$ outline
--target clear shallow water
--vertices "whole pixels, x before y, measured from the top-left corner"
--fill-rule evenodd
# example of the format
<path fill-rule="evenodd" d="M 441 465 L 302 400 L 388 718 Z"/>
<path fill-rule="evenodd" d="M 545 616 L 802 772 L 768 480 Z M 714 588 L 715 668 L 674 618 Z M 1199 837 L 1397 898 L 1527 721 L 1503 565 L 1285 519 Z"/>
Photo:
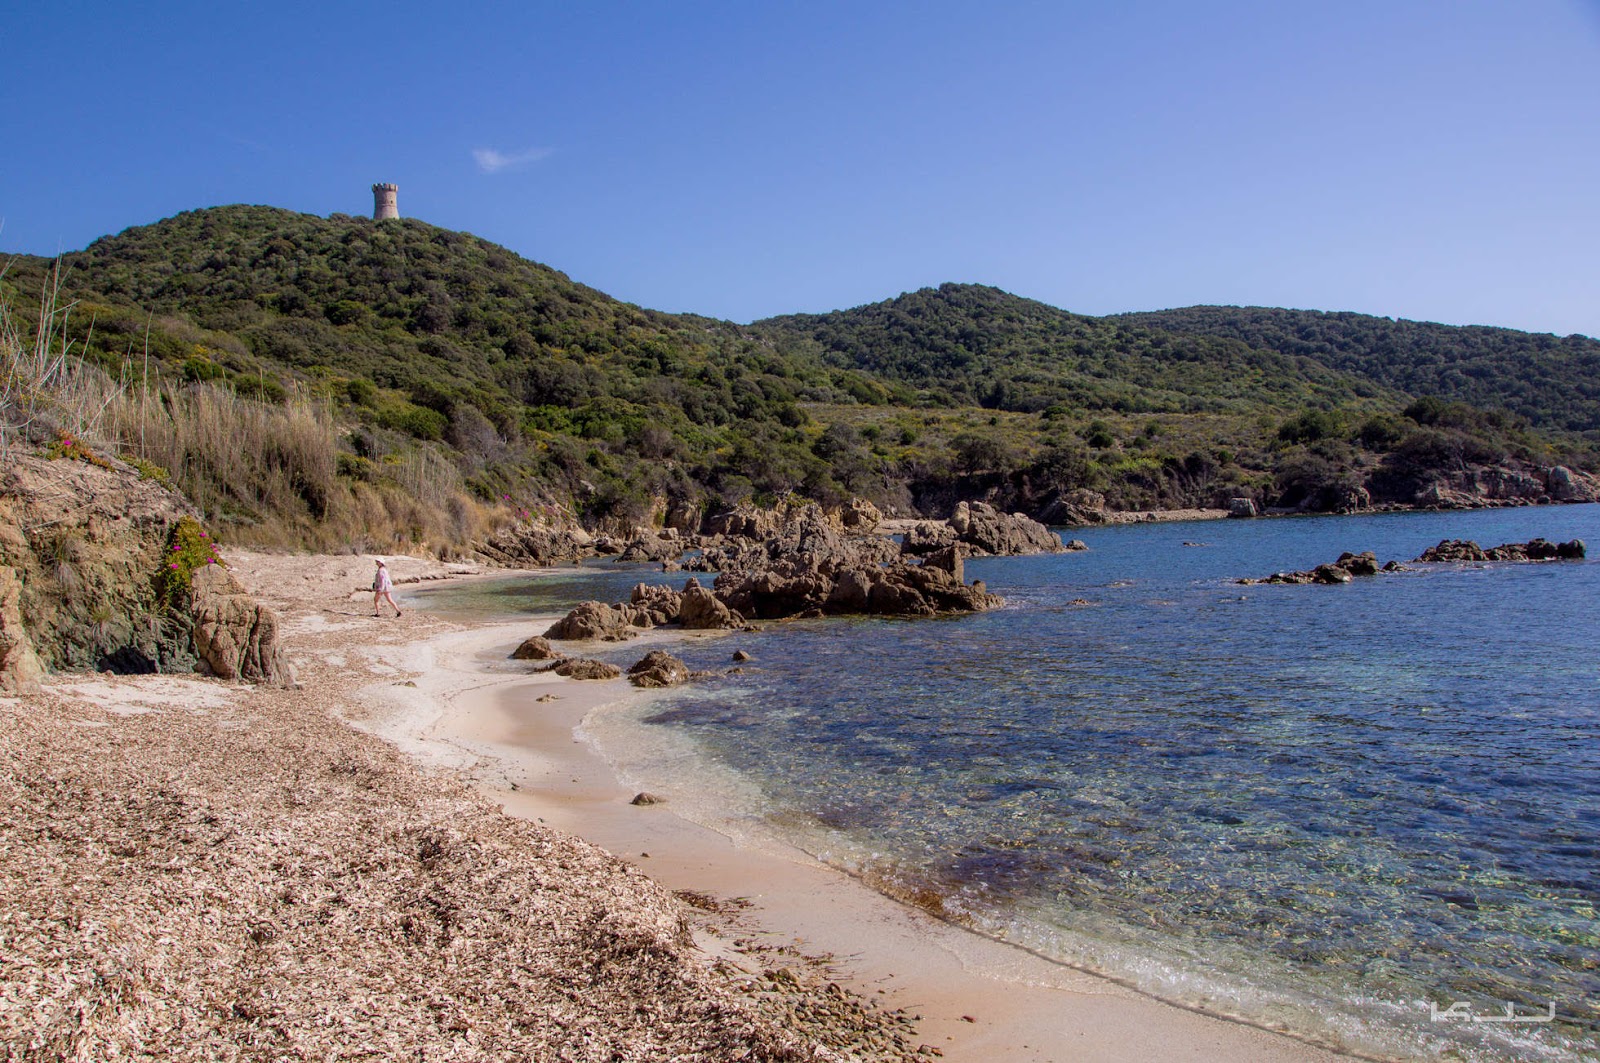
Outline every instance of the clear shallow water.
<path fill-rule="evenodd" d="M 701 789 L 703 815 L 775 832 L 899 895 L 991 933 L 1170 998 L 1372 1052 L 1426 1058 L 1582 1060 L 1600 1055 L 1600 603 L 1600 563 L 1425 567 L 1336 587 L 1236 586 L 1234 577 L 1316 565 L 1349 548 L 1405 560 L 1446 536 L 1496 542 L 1581 537 L 1600 549 L 1600 506 L 1470 513 L 1151 525 L 1073 531 L 1091 546 L 1086 554 L 969 561 L 968 573 L 1009 598 L 1005 611 L 945 621 L 840 620 L 783 625 L 738 643 L 757 655 L 750 673 L 674 692 L 607 721 L 602 740 L 635 773 L 663 772 L 679 791 Z M 1543 1014 L 1552 1002 L 1562 1021 L 1550 1024 L 1431 1020 L 1457 1000 L 1478 1016 Z M 731 642 L 687 645 L 691 667 L 725 662 Z"/>

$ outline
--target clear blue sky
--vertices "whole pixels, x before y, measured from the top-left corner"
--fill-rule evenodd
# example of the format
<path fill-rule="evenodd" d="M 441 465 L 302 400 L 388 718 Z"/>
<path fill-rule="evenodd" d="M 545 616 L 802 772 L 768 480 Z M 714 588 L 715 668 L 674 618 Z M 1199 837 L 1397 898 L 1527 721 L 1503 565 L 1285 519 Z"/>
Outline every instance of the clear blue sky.
<path fill-rule="evenodd" d="M 1020 2 L 540 2 L 502 3 L 14 3 L 0 23 L 7 61 L 0 120 L 0 250 L 48 254 L 194 207 L 244 202 L 314 213 L 370 213 L 373 181 L 397 181 L 403 214 L 486 237 L 632 303 L 739 320 L 860 305 L 941 281 L 984 282 L 1086 314 L 1224 302 L 1352 311 L 1600 336 L 1600 4 L 1593 0 L 1342 0 L 1338 3 L 1159 0 Z"/>

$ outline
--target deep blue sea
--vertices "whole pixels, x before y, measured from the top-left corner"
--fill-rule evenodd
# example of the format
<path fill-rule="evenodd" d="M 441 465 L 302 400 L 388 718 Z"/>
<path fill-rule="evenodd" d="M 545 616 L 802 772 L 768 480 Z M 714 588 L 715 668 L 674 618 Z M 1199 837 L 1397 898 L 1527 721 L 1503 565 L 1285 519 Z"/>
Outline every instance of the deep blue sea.
<path fill-rule="evenodd" d="M 1582 538 L 1600 551 L 1600 505 L 1476 512 L 1150 524 L 1070 531 L 1090 546 L 1085 553 L 969 561 L 966 572 L 1009 601 L 997 612 L 937 621 L 832 620 L 769 625 L 765 634 L 691 642 L 681 651 L 692 667 L 724 667 L 736 646 L 756 655 L 745 673 L 687 687 L 611 712 L 590 731 L 633 781 L 701 795 L 690 813 L 739 836 L 776 835 L 899 896 L 983 932 L 1170 999 L 1361 1051 L 1403 1059 L 1600 1059 L 1600 562 L 1420 566 L 1339 586 L 1239 586 L 1233 579 L 1316 565 L 1350 549 L 1406 561 L 1445 537 L 1498 542 Z M 669 577 L 612 568 L 500 591 L 494 607 L 550 610 L 585 597 L 621 599 L 634 581 Z"/>

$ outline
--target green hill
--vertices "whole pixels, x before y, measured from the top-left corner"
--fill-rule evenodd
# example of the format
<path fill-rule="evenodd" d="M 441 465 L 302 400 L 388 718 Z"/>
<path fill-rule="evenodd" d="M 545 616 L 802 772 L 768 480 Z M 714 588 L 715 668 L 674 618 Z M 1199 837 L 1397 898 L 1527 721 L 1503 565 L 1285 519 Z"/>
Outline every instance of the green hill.
<path fill-rule="evenodd" d="M 1537 426 L 1587 432 L 1600 430 L 1600 340 L 1578 335 L 1559 337 L 1484 326 L 1452 326 L 1350 313 L 1247 307 L 1198 306 L 1164 311 L 1119 315 L 1101 320 L 1169 332 L 1194 339 L 1229 340 L 1290 356 L 1312 359 L 1332 368 L 1364 377 L 1393 390 L 1511 412 Z"/>
<path fill-rule="evenodd" d="M 1108 318 L 1087 317 L 981 285 L 945 284 L 866 306 L 820 315 L 792 315 L 755 322 L 756 331 L 805 341 L 789 349 L 818 352 L 826 364 L 858 368 L 917 389 L 925 401 L 1031 412 L 1059 405 L 1072 409 L 1175 413 L 1239 413 L 1322 404 L 1363 407 L 1399 401 L 1400 396 L 1357 375 L 1337 372 L 1311 358 L 1253 348 L 1237 339 L 1189 336 Z"/>
<path fill-rule="evenodd" d="M 73 391 L 106 446 L 167 470 L 221 530 L 242 540 L 289 545 L 414 542 L 463 546 L 495 524 L 555 507 L 618 529 L 793 492 L 830 503 L 858 493 L 890 507 L 938 511 L 967 496 L 1040 512 L 1082 488 L 1125 508 L 1207 505 L 1240 493 L 1283 504 L 1336 505 L 1362 483 L 1393 483 L 1403 492 L 1464 461 L 1592 462 L 1592 453 L 1459 403 L 1414 400 L 1426 389 L 1356 358 L 1290 347 L 1279 337 L 1169 330 L 1137 317 L 1089 318 L 987 287 L 952 284 L 833 314 L 778 317 L 748 326 L 633 307 L 479 238 L 408 219 L 386 222 L 240 206 L 193 211 L 105 238 L 60 260 L 55 312 L 45 311 L 55 342 L 101 374 Z M 54 285 L 51 261 L 19 257 L 0 276 L 0 297 L 26 320 Z M 1554 426 L 1560 408 L 1537 374 L 1526 399 Z M 1489 368 L 1510 371 L 1507 354 Z"/>

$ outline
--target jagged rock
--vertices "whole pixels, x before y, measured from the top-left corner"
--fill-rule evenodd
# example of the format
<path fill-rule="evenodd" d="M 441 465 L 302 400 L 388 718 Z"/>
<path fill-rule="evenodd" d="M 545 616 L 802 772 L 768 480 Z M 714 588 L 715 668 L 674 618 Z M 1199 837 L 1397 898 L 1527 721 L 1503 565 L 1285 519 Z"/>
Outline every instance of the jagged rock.
<path fill-rule="evenodd" d="M 276 685 L 294 685 L 279 640 L 279 620 L 274 611 L 256 602 L 222 565 L 206 565 L 195 570 L 192 577 L 190 602 L 194 625 L 192 635 L 196 652 L 216 676 L 226 679 L 240 679 Z"/>
<path fill-rule="evenodd" d="M 1371 551 L 1365 551 L 1359 554 L 1343 552 L 1334 564 L 1351 575 L 1358 576 L 1377 575 L 1380 570 L 1375 553 Z"/>
<path fill-rule="evenodd" d="M 1257 506 L 1253 499 L 1246 497 L 1229 498 L 1228 505 L 1229 518 L 1251 518 L 1258 515 Z"/>
<path fill-rule="evenodd" d="M 1064 543 L 1064 550 L 1071 552 L 1087 551 L 1088 547 L 1084 541 L 1077 539 L 1073 539 Z"/>
<path fill-rule="evenodd" d="M 681 596 L 679 619 L 684 627 L 694 629 L 719 629 L 733 627 L 743 622 L 742 617 L 735 617 L 733 611 L 710 590 L 702 587 L 696 580 L 691 579 L 686 584 Z"/>
<path fill-rule="evenodd" d="M 637 626 L 633 621 L 639 616 L 649 617 L 647 611 L 631 608 L 626 612 L 597 601 L 584 601 L 575 607 L 546 631 L 544 638 L 561 640 L 585 640 L 622 641 L 637 635 Z"/>
<path fill-rule="evenodd" d="M 964 557 L 966 552 L 962 544 L 952 544 L 926 557 L 923 561 L 924 566 L 942 570 L 950 574 L 957 583 L 964 583 Z"/>
<path fill-rule="evenodd" d="M 633 797 L 630 801 L 630 805 L 643 807 L 656 805 L 664 803 L 665 799 L 657 795 L 647 792 L 640 792 Z"/>
<path fill-rule="evenodd" d="M 577 561 L 596 552 L 594 539 L 581 528 L 554 528 L 539 524 L 520 522 L 495 533 L 476 547 L 477 552 L 498 563 L 510 566 L 540 567 L 563 561 Z"/>
<path fill-rule="evenodd" d="M 959 541 L 972 547 L 972 553 L 1003 556 L 1062 551 L 1063 546 L 1059 538 L 1044 525 L 1020 513 L 1002 514 L 984 502 L 964 502 L 957 505 L 948 523 Z"/>
<path fill-rule="evenodd" d="M 1577 539 L 1564 543 L 1553 543 L 1542 538 L 1537 538 L 1525 543 L 1509 543 L 1485 549 L 1472 540 L 1445 540 L 1436 546 L 1427 549 L 1415 561 L 1420 563 L 1513 561 L 1568 560 L 1583 559 L 1586 555 L 1585 542 Z"/>
<path fill-rule="evenodd" d="M 616 562 L 662 562 L 675 557 L 682 552 L 682 543 L 651 534 L 635 538 L 616 558 Z"/>
<path fill-rule="evenodd" d="M 21 604 L 21 585 L 14 569 L 0 566 L 0 694 L 20 694 L 38 691 L 43 670 L 23 623 Z"/>
<path fill-rule="evenodd" d="M 1376 575 L 1380 571 L 1375 554 L 1370 551 L 1359 553 L 1343 552 L 1336 562 L 1319 565 L 1308 571 L 1279 572 L 1265 578 L 1241 578 L 1235 582 L 1245 585 L 1270 584 L 1341 584 L 1351 582 L 1353 576 L 1363 576 Z"/>
<path fill-rule="evenodd" d="M 548 640 L 541 636 L 532 636 L 523 641 L 511 654 L 511 659 L 522 660 L 548 660 L 562 656 L 551 647 Z"/>
<path fill-rule="evenodd" d="M 928 522 L 913 524 L 905 533 L 902 543 L 902 552 L 912 555 L 923 555 L 947 548 L 957 542 L 957 536 L 954 530 L 947 524 Z"/>
<path fill-rule="evenodd" d="M 752 660 L 753 656 L 745 650 L 738 650 L 733 653 L 732 658 L 735 662 L 743 662 Z"/>
<path fill-rule="evenodd" d="M 840 520 L 843 527 L 848 530 L 869 533 L 876 529 L 882 521 L 882 513 L 869 500 L 853 497 L 840 513 Z"/>
<path fill-rule="evenodd" d="M 564 661 L 554 668 L 556 674 L 576 680 L 601 680 L 617 678 L 623 673 L 618 666 L 594 659 L 578 658 Z"/>
<path fill-rule="evenodd" d="M 634 686 L 645 688 L 659 688 L 681 684 L 690 678 L 689 670 L 683 661 L 663 651 L 653 650 L 626 671 Z"/>
<path fill-rule="evenodd" d="M 1104 495 L 1087 489 L 1076 489 L 1052 501 L 1040 514 L 1040 519 L 1048 525 L 1094 525 L 1107 523 L 1110 518 Z"/>
<path fill-rule="evenodd" d="M 682 605 L 682 594 L 667 586 L 639 583 L 632 589 L 630 599 L 632 604 L 648 612 L 655 624 L 662 624 L 678 622 Z"/>

